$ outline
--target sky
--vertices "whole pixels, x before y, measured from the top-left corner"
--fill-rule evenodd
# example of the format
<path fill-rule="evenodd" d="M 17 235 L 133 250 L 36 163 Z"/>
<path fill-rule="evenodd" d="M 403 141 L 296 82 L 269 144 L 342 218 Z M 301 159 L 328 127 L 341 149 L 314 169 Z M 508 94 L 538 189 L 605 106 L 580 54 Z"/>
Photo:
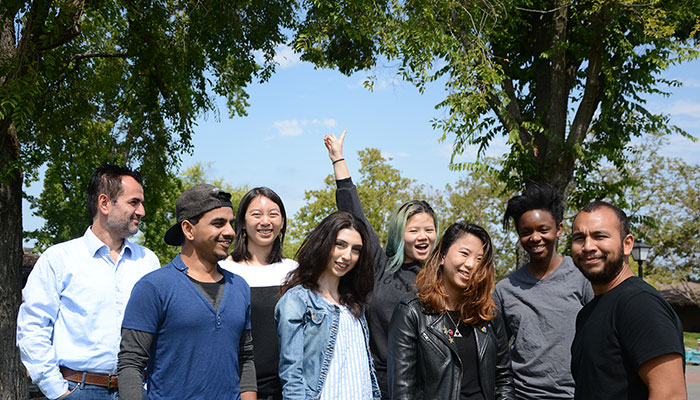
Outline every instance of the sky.
<path fill-rule="evenodd" d="M 208 177 L 222 179 L 233 186 L 268 186 L 280 195 L 291 218 L 304 203 L 304 191 L 323 188 L 323 180 L 333 170 L 322 140 L 324 134 L 347 132 L 344 147 L 344 154 L 352 176 L 358 176 L 357 150 L 369 147 L 378 148 L 404 176 L 439 189 L 457 181 L 464 172 L 449 171 L 449 164 L 452 146 L 450 139 L 439 143 L 442 132 L 432 128 L 431 121 L 444 115 L 444 111 L 434 109 L 446 94 L 439 82 L 428 86 L 422 95 L 413 85 L 396 79 L 396 65 L 382 65 L 369 72 L 357 73 L 349 77 L 332 70 L 314 69 L 310 63 L 301 62 L 288 47 L 280 47 L 276 59 L 280 66 L 268 82 L 252 84 L 248 89 L 249 96 L 248 116 L 229 118 L 224 99 L 218 99 L 219 113 L 200 116 L 196 123 L 192 153 L 183 155 L 181 170 L 197 162 L 210 163 Z M 662 112 L 670 115 L 672 123 L 700 139 L 700 59 L 667 69 L 663 76 L 683 83 L 682 87 L 666 88 L 672 93 L 670 97 L 653 96 L 648 98 L 648 109 L 653 112 Z M 692 164 L 700 164 L 700 143 L 675 135 L 662 151 L 663 155 L 679 157 Z M 26 200 L 23 204 L 24 230 L 38 229 L 44 220 L 33 216 Z M 489 149 L 486 155 L 498 157 L 508 151 L 504 139 L 497 139 Z M 366 89 L 362 83 L 369 74 L 378 76 L 372 92 Z M 39 195 L 42 183 L 37 182 L 27 189 L 28 194 Z M 476 148 L 464 154 L 458 161 L 475 160 Z"/>

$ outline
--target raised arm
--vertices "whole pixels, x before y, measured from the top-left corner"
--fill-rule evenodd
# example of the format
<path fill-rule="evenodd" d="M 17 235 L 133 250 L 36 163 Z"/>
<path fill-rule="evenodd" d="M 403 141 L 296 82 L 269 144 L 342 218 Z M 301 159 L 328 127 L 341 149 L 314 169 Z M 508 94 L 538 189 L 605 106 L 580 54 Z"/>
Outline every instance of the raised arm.
<path fill-rule="evenodd" d="M 334 134 L 324 136 L 324 143 L 328 151 L 330 160 L 333 164 L 335 177 L 337 186 L 336 193 L 336 202 L 338 210 L 349 212 L 364 221 L 367 226 L 369 232 L 371 249 L 373 256 L 374 263 L 375 281 L 379 279 L 383 274 L 386 266 L 387 260 L 386 254 L 381 245 L 378 236 L 365 216 L 361 201 L 357 190 L 350 177 L 346 162 L 343 156 L 343 144 L 346 133 L 344 130 L 338 139 Z"/>
<path fill-rule="evenodd" d="M 333 134 L 324 136 L 324 143 L 329 152 L 329 157 L 334 167 L 335 180 L 340 180 L 350 178 L 350 175 L 345 161 L 343 155 L 343 144 L 346 133 L 345 129 L 338 138 Z"/>

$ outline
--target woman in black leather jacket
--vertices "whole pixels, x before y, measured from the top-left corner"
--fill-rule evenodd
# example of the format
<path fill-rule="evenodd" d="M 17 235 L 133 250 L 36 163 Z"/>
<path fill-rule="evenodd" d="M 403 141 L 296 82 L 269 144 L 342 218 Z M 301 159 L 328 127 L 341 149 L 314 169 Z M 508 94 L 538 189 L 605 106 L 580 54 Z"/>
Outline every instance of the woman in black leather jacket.
<path fill-rule="evenodd" d="M 404 299 L 396 308 L 390 324 L 388 366 L 391 399 L 489 400 L 514 398 L 510 356 L 503 321 L 495 313 L 495 304 L 492 298 L 494 275 L 491 240 L 487 232 L 477 225 L 466 223 L 455 223 L 448 228 L 416 279 L 417 297 Z"/>

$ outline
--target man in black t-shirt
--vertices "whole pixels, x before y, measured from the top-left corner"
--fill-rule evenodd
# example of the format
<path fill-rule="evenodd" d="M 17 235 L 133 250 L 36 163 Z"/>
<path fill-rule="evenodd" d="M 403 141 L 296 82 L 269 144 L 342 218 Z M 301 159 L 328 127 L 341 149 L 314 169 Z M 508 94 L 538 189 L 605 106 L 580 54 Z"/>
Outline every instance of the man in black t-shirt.
<path fill-rule="evenodd" d="M 624 212 L 611 204 L 603 202 L 594 202 L 585 207 L 574 219 L 572 237 L 572 258 L 585 277 L 591 281 L 595 297 L 577 315 L 576 332 L 572 347 L 572 372 L 575 382 L 575 399 L 687 399 L 684 375 L 684 351 L 682 327 L 679 319 L 671 307 L 654 288 L 633 274 L 627 261 L 633 247 L 634 239 L 629 233 L 629 223 Z"/>

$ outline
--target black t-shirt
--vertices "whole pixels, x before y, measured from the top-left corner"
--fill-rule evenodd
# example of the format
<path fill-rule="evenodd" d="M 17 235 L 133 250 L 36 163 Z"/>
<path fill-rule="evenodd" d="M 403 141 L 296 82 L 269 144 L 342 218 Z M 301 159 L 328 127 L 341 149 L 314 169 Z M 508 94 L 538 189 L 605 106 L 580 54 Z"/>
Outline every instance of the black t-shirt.
<path fill-rule="evenodd" d="M 580 311 L 577 317 L 575 337 L 572 346 L 572 361 L 571 370 L 576 384 L 575 399 L 648 399 L 648 389 L 637 373 L 640 366 L 646 362 L 662 355 L 673 353 L 684 354 L 683 329 L 679 319 L 671 307 L 653 287 L 637 277 L 630 277 L 608 292 L 597 296 Z"/>
<path fill-rule="evenodd" d="M 281 398 L 281 385 L 277 373 L 279 361 L 278 344 L 276 326 L 274 318 L 274 310 L 279 294 L 279 286 L 270 286 L 268 287 L 251 287 L 251 329 L 253 333 L 253 344 L 255 353 L 258 390 L 258 395 L 262 397 L 274 396 L 272 398 Z"/>
<path fill-rule="evenodd" d="M 479 380 L 478 367 L 478 352 L 474 332 L 474 328 L 460 320 L 453 311 L 446 311 L 449 315 L 445 320 L 450 335 L 454 341 L 457 348 L 459 358 L 462 364 L 462 375 L 460 391 L 460 400 L 484 400 Z M 458 326 L 453 330 L 455 321 Z"/>

